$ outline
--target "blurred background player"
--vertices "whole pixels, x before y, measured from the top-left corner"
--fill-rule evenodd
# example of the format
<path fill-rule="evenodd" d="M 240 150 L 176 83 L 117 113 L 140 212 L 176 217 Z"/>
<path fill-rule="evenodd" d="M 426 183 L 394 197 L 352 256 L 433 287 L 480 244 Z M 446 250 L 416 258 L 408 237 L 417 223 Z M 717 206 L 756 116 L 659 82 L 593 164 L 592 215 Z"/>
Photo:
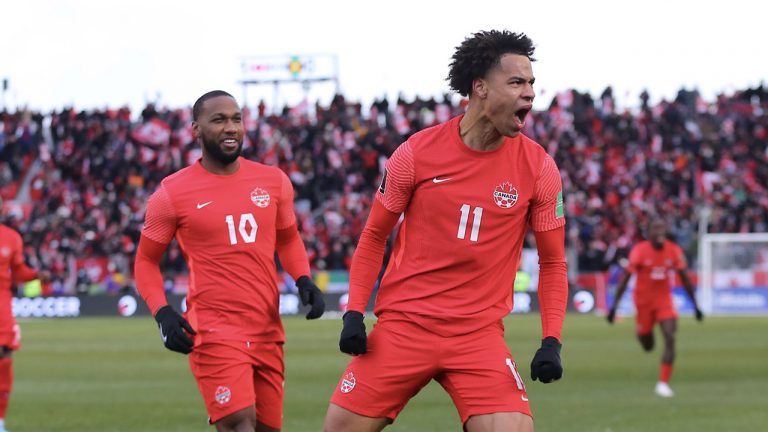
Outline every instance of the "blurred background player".
<path fill-rule="evenodd" d="M 664 350 L 662 355 L 659 378 L 655 388 L 656 394 L 663 397 L 672 397 L 674 393 L 669 385 L 675 357 L 675 338 L 678 314 L 674 306 L 672 294 L 672 280 L 669 272 L 674 270 L 678 274 L 693 305 L 696 319 L 702 322 L 703 316 L 695 299 L 694 288 L 687 273 L 687 263 L 682 249 L 666 237 L 667 230 L 665 222 L 660 219 L 655 219 L 650 222 L 648 229 L 648 239 L 639 243 L 632 248 L 629 255 L 629 262 L 619 283 L 613 305 L 610 309 L 606 319 L 613 325 L 620 300 L 626 290 L 632 273 L 637 275 L 633 297 L 636 308 L 636 331 L 638 340 L 645 351 L 651 351 L 654 346 L 654 325 L 658 323 L 664 339 Z"/>
<path fill-rule="evenodd" d="M 280 318 L 275 256 L 276 251 L 283 267 L 295 280 L 303 303 L 312 305 L 307 319 L 320 318 L 325 308 L 322 294 L 312 281 L 306 252 L 295 222 L 293 188 L 288 178 L 280 169 L 240 158 L 244 134 L 240 107 L 231 95 L 222 91 L 212 91 L 201 96 L 193 106 L 193 134 L 202 146 L 202 158 L 196 163 L 165 178 L 149 200 L 135 263 L 136 285 L 159 325 L 162 340 L 168 349 L 190 355 L 189 363 L 205 403 L 210 421 L 220 431 L 279 431 L 282 425 L 284 370 L 283 354 L 284 330 Z M 185 319 L 166 303 L 159 261 L 174 236 L 183 250 L 191 273 Z"/>
<path fill-rule="evenodd" d="M 14 283 L 31 281 L 39 278 L 44 283 L 50 279 L 47 271 L 37 272 L 26 265 L 24 261 L 22 239 L 19 233 L 0 222 L 0 432 L 5 432 L 5 416 L 8 405 L 13 382 L 12 359 L 12 353 L 20 348 L 21 336 L 19 327 L 15 320 L 12 310 L 12 288 Z M 3 201 L 0 197 L 0 219 L 3 214 Z"/>
<path fill-rule="evenodd" d="M 525 387 L 504 339 L 503 319 L 512 309 L 512 289 L 525 235 L 529 225 L 535 233 L 541 268 L 539 288 L 543 341 L 531 364 L 531 378 L 547 383 L 561 378 L 560 337 L 567 297 L 561 179 L 555 162 L 540 145 L 521 133 L 535 96 L 532 66 L 534 45 L 526 35 L 503 31 L 476 32 L 456 49 L 448 77 L 451 88 L 469 99 L 467 113 L 416 134 L 399 146 L 387 163 L 384 176 L 352 261 L 348 306 L 339 343 L 342 352 L 354 355 L 332 396 L 324 425 L 327 432 L 378 431 L 393 421 L 411 397 L 434 378 L 452 397 L 465 431 L 533 431 L 533 421 Z M 376 301 L 377 324 L 367 338 L 363 314 L 384 257 L 385 241 L 403 213 L 404 217 Z"/>

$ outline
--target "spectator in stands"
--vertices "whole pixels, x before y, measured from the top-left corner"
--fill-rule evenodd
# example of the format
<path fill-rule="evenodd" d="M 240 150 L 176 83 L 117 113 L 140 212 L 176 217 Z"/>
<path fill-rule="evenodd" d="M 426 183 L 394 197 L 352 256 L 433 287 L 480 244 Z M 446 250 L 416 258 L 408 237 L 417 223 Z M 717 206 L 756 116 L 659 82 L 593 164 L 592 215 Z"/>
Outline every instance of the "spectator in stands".
<path fill-rule="evenodd" d="M 638 111 L 620 110 L 610 87 L 596 98 L 573 90 L 555 95 L 548 109 L 530 114 L 525 133 L 545 147 L 561 168 L 569 227 L 569 247 L 579 252 L 579 270 L 603 271 L 628 255 L 628 246 L 642 237 L 626 220 L 645 223 L 654 211 L 665 215 L 670 232 L 695 264 L 695 239 L 702 207 L 710 207 L 709 232 L 768 231 L 768 167 L 765 144 L 768 139 L 768 98 L 762 85 L 706 103 L 696 91 L 683 89 L 675 99 L 651 104 L 648 90 L 642 94 Z M 24 112 L 0 112 L 0 193 L 19 213 L 8 222 L 22 233 L 32 249 L 30 259 L 62 276 L 54 284 L 60 292 L 74 292 L 78 269 L 99 265 L 107 279 L 111 261 L 115 272 L 131 277 L 130 259 L 139 237 L 143 204 L 160 179 L 199 158 L 199 151 L 192 143 L 189 127 L 190 110 L 148 106 L 136 122 L 127 108 L 77 112 L 72 107 L 46 115 Z M 244 111 L 246 132 L 244 156 L 283 168 L 295 185 L 299 226 L 314 268 L 346 270 L 350 246 L 355 245 L 370 207 L 371 185 L 378 185 L 382 165 L 398 145 L 417 129 L 437 124 L 463 111 L 464 105 L 451 99 L 375 100 L 365 113 L 361 106 L 338 95 L 328 106 L 303 104 L 270 115 L 265 105 Z M 164 264 L 176 275 L 186 275 L 187 268 L 169 255 Z M 45 133 L 43 118 L 50 119 L 49 134 Z"/>

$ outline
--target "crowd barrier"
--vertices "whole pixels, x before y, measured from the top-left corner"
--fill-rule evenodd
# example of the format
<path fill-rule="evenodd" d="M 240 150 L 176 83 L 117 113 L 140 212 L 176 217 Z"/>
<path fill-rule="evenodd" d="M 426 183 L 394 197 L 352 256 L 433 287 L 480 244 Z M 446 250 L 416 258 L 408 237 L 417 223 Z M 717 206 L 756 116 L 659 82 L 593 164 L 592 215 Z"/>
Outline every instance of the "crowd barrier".
<path fill-rule="evenodd" d="M 13 315 L 18 318 L 64 318 L 121 316 L 125 317 L 142 316 L 149 316 L 150 312 L 141 298 L 135 294 L 111 295 L 103 295 L 30 297 L 13 297 L 12 302 Z M 590 313 L 595 309 L 595 299 L 593 294 L 585 289 L 570 293 L 568 307 L 569 312 Z M 539 307 L 537 293 L 534 291 L 514 293 L 514 309 L 511 313 L 538 313 Z M 280 294 L 280 314 L 285 316 L 300 315 L 307 312 L 308 307 L 302 306 L 297 295 L 292 293 Z M 326 310 L 329 316 L 335 316 L 346 310 L 348 294 L 341 292 L 325 293 Z M 186 296 L 178 294 L 169 294 L 167 298 L 170 305 L 181 311 L 186 310 Z M 372 301 L 368 306 L 370 312 L 373 308 Z"/>

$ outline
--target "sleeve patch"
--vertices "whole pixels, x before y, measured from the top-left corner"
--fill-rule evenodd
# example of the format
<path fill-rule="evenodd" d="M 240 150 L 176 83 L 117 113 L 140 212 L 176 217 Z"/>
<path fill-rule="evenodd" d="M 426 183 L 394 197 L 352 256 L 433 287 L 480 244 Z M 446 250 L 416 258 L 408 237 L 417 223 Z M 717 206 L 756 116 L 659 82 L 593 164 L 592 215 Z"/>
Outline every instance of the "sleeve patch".
<path fill-rule="evenodd" d="M 384 174 L 383 174 L 381 183 L 378 190 L 380 192 L 378 193 L 385 194 L 387 175 L 387 171 L 385 167 L 384 172 Z"/>

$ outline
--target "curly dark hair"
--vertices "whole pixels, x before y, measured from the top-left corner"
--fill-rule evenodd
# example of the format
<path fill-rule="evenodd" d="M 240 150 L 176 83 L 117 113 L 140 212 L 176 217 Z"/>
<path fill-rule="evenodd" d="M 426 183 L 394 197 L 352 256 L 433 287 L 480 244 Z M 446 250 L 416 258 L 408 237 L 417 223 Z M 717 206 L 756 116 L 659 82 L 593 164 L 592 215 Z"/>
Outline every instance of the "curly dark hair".
<path fill-rule="evenodd" d="M 452 89 L 465 97 L 471 94 L 472 83 L 475 79 L 485 77 L 488 71 L 499 64 L 503 54 L 515 54 L 527 56 L 531 62 L 535 61 L 533 55 L 535 48 L 531 39 L 523 33 L 515 33 L 507 31 L 489 30 L 491 31 L 480 31 L 467 38 L 457 47 L 452 59 L 447 80 Z"/>
<path fill-rule="evenodd" d="M 212 98 L 222 96 L 226 96 L 235 99 L 232 95 L 225 91 L 221 90 L 214 90 L 206 93 L 199 97 L 195 103 L 194 103 L 192 112 L 194 121 L 197 121 L 200 114 L 201 114 L 203 105 L 205 101 Z"/>

